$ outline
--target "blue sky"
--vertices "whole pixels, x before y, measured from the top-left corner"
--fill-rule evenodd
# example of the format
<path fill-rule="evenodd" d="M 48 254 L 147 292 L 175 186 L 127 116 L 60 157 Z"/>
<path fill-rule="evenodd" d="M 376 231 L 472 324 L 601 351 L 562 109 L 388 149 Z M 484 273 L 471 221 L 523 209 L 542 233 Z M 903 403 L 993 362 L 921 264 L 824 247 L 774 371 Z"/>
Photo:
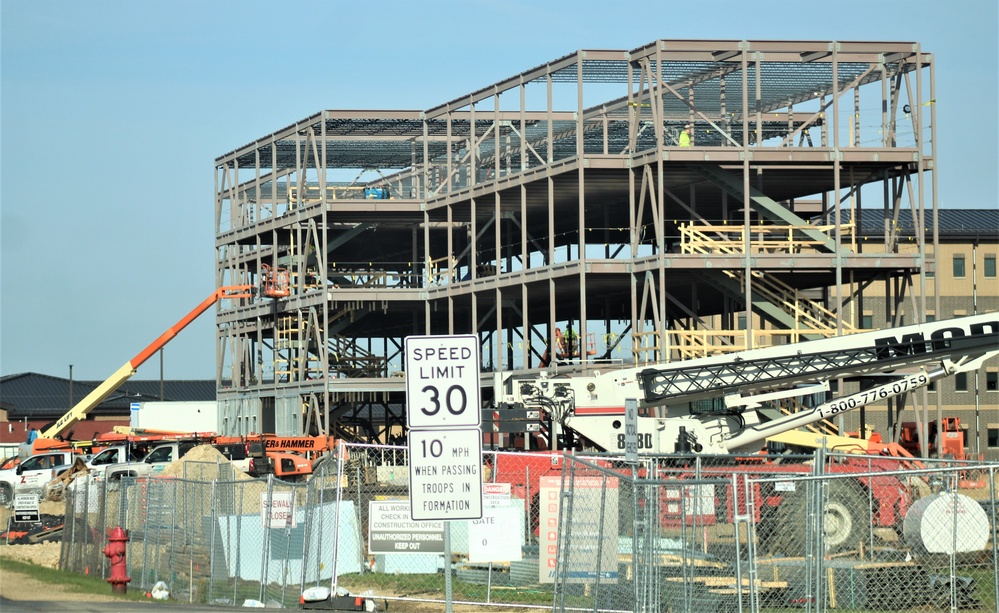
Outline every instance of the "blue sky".
<path fill-rule="evenodd" d="M 999 11 L 995 0 L 848 0 L 800 1 L 793 5 L 717 0 L 701 11 L 693 2 L 556 0 L 292 1 L 219 0 L 73 1 L 1 0 L 0 13 L 0 375 L 31 371 L 65 377 L 73 364 L 75 379 L 104 379 L 214 290 L 213 160 L 218 156 L 323 109 L 429 108 L 579 49 L 630 49 L 660 39 L 913 40 L 936 57 L 939 197 L 944 207 L 997 207 Z M 213 379 L 216 347 L 210 313 L 191 325 L 165 348 L 165 377 L 173 379 Z M 155 357 L 139 370 L 138 379 L 158 379 L 160 362 Z"/>

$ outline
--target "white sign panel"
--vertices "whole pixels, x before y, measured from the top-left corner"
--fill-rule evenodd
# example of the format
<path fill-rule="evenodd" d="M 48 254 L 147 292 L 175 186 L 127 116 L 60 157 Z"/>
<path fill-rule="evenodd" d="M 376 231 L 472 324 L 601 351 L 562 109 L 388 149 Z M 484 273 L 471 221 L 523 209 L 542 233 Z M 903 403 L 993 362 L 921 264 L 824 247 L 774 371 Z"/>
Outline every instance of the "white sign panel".
<path fill-rule="evenodd" d="M 455 335 L 451 336 L 409 336 L 405 340 L 407 407 L 407 425 L 412 428 L 481 427 L 480 361 L 478 337 L 472 335 Z"/>
<path fill-rule="evenodd" d="M 267 492 L 261 492 L 261 519 L 263 528 L 297 528 L 297 520 L 294 507 L 294 492 L 272 492 L 269 501 Z"/>
<path fill-rule="evenodd" d="M 632 464 L 636 464 L 638 460 L 638 409 L 637 400 L 633 399 L 625 399 L 625 462 Z"/>
<path fill-rule="evenodd" d="M 481 519 L 469 521 L 468 535 L 469 551 L 468 561 L 474 563 L 518 561 L 522 559 L 522 550 L 524 542 L 524 527 L 521 520 L 522 516 L 518 509 L 511 506 L 511 487 L 509 483 L 484 483 L 483 488 L 483 515 Z M 519 500 L 515 504 L 523 505 L 523 501 Z"/>
<path fill-rule="evenodd" d="M 444 522 L 417 522 L 410 519 L 410 503 L 406 501 L 370 501 L 368 520 L 368 553 L 373 554 L 418 553 L 444 553 Z"/>
<path fill-rule="evenodd" d="M 498 506 L 504 506 L 511 498 L 511 483 L 499 483 L 493 482 L 491 483 L 482 483 L 484 504 L 486 508 Z"/>
<path fill-rule="evenodd" d="M 477 429 L 454 429 L 450 430 L 410 430 L 408 440 L 410 463 L 410 499 L 412 506 L 412 519 L 417 521 L 440 520 L 477 519 L 482 517 L 481 431 Z"/>
<path fill-rule="evenodd" d="M 36 522 L 40 520 L 39 505 L 39 496 L 35 494 L 17 494 L 14 499 L 13 507 L 14 513 L 14 522 Z"/>
<path fill-rule="evenodd" d="M 559 555 L 558 547 L 560 510 L 561 476 L 542 476 L 539 483 L 540 493 L 539 543 L 540 547 L 539 583 L 554 583 L 560 557 L 565 567 L 562 571 L 567 583 L 588 583 L 598 579 L 616 579 L 618 571 L 617 541 L 618 525 L 618 478 L 609 477 L 576 477 L 573 481 L 573 512 L 569 518 L 573 545 Z"/>

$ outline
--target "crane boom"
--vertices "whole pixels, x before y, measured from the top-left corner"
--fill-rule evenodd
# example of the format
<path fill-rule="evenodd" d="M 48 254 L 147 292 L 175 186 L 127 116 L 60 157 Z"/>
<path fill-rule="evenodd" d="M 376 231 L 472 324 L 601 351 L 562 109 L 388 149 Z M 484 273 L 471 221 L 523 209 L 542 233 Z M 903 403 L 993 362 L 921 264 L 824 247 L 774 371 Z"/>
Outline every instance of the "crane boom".
<path fill-rule="evenodd" d="M 624 408 L 626 400 L 637 399 L 649 415 L 637 418 L 638 449 L 653 453 L 696 452 L 722 454 L 759 449 L 763 440 L 885 398 L 906 394 L 939 378 L 976 367 L 985 359 L 999 355 L 999 312 L 972 316 L 692 360 L 652 367 L 630 368 L 581 376 L 540 374 L 507 379 L 506 397 L 498 409 L 538 409 L 548 416 L 548 444 L 554 449 L 559 443 L 571 446 L 581 439 L 606 452 L 625 449 Z M 778 398 L 811 394 L 826 386 L 832 378 L 873 375 L 891 378 L 889 383 L 788 415 L 760 403 Z M 919 374 L 900 374 L 900 369 L 924 368 Z M 934 364 L 942 364 L 940 370 L 925 371 Z"/>
<path fill-rule="evenodd" d="M 957 373 L 976 369 L 986 360 L 999 354 L 999 350 L 985 353 L 975 358 L 956 361 L 945 360 L 941 367 L 928 372 L 924 370 L 917 373 L 902 376 L 887 383 L 818 405 L 814 408 L 792 414 L 785 417 L 745 428 L 742 432 L 724 441 L 723 447 L 730 451 L 737 451 L 753 444 L 760 443 L 769 437 L 789 430 L 807 426 L 820 420 L 832 418 L 842 413 L 860 408 L 879 401 L 913 392 L 947 376 Z"/>
<path fill-rule="evenodd" d="M 821 378 L 856 375 L 930 363 L 953 356 L 961 356 L 999 346 L 999 317 L 994 313 L 979 315 L 803 342 L 687 361 L 646 369 L 640 372 L 646 403 L 652 404 L 681 399 L 685 401 L 717 396 L 733 389 L 744 391 L 771 388 L 777 385 L 801 384 Z"/>
<path fill-rule="evenodd" d="M 52 439 L 66 431 L 81 420 L 134 374 L 141 365 L 199 316 L 219 300 L 224 299 L 253 298 L 254 287 L 250 285 L 221 286 L 190 312 L 112 374 L 48 428 L 39 434 L 39 439 Z"/>

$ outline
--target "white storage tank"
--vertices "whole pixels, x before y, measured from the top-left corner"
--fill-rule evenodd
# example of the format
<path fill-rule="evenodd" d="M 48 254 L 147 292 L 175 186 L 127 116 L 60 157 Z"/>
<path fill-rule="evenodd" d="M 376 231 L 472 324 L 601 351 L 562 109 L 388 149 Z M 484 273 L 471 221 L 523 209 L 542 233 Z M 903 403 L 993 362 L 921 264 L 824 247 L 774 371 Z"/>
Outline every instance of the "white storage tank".
<path fill-rule="evenodd" d="M 990 524 L 985 512 L 977 501 L 966 496 L 955 492 L 942 492 L 920 499 L 911 506 L 904 520 L 903 533 L 906 542 L 916 553 L 934 553 L 951 554 L 984 550 L 989 539 Z"/>

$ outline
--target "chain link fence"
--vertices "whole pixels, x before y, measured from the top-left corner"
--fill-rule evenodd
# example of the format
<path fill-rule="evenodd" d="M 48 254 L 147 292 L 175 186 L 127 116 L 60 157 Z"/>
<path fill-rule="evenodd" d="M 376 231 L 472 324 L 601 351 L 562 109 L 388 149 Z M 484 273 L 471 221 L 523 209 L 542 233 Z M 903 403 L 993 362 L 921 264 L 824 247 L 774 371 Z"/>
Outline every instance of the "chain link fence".
<path fill-rule="evenodd" d="M 176 600 L 216 604 L 241 604 L 247 600 L 297 607 L 302 586 L 331 581 L 334 557 L 344 571 L 360 571 L 358 524 L 349 505 L 337 506 L 336 462 L 323 462 L 308 484 L 290 484 L 273 479 L 255 480 L 233 470 L 228 463 L 183 462 L 177 474 L 162 474 L 153 478 L 123 479 L 118 482 L 87 478 L 76 480 L 66 495 L 66 517 L 60 563 L 63 570 L 107 576 L 109 572 L 103 550 L 108 530 L 118 526 L 128 530 L 127 569 L 131 589 L 149 590 L 163 580 Z M 332 555 L 339 536 L 340 555 Z"/>
<path fill-rule="evenodd" d="M 445 601 L 445 572 L 451 572 L 452 602 L 576 611 L 808 611 L 996 611 L 996 466 L 944 463 L 917 470 L 898 459 L 839 456 L 761 458 L 643 457 L 631 465 L 620 456 L 485 452 L 482 457 L 483 519 L 446 522 L 409 521 L 409 466 L 406 448 L 345 444 L 337 455 L 320 464 L 306 484 L 248 479 L 226 463 L 184 462 L 175 473 L 114 483 L 80 480 L 68 491 L 61 566 L 74 572 L 107 575 L 106 532 L 117 525 L 129 531 L 127 567 L 132 589 L 148 590 L 162 580 L 178 601 L 238 605 L 249 599 L 295 609 L 302 590 L 319 584 L 387 600 Z"/>
<path fill-rule="evenodd" d="M 555 610 L 660 612 L 729 611 L 999 611 L 995 507 L 996 467 L 947 463 L 920 469 L 897 459 L 820 455 L 812 461 L 783 457 L 779 463 L 735 464 L 723 458 L 643 458 L 633 466 L 603 458 L 568 457 L 559 494 L 561 503 L 556 561 Z"/>

